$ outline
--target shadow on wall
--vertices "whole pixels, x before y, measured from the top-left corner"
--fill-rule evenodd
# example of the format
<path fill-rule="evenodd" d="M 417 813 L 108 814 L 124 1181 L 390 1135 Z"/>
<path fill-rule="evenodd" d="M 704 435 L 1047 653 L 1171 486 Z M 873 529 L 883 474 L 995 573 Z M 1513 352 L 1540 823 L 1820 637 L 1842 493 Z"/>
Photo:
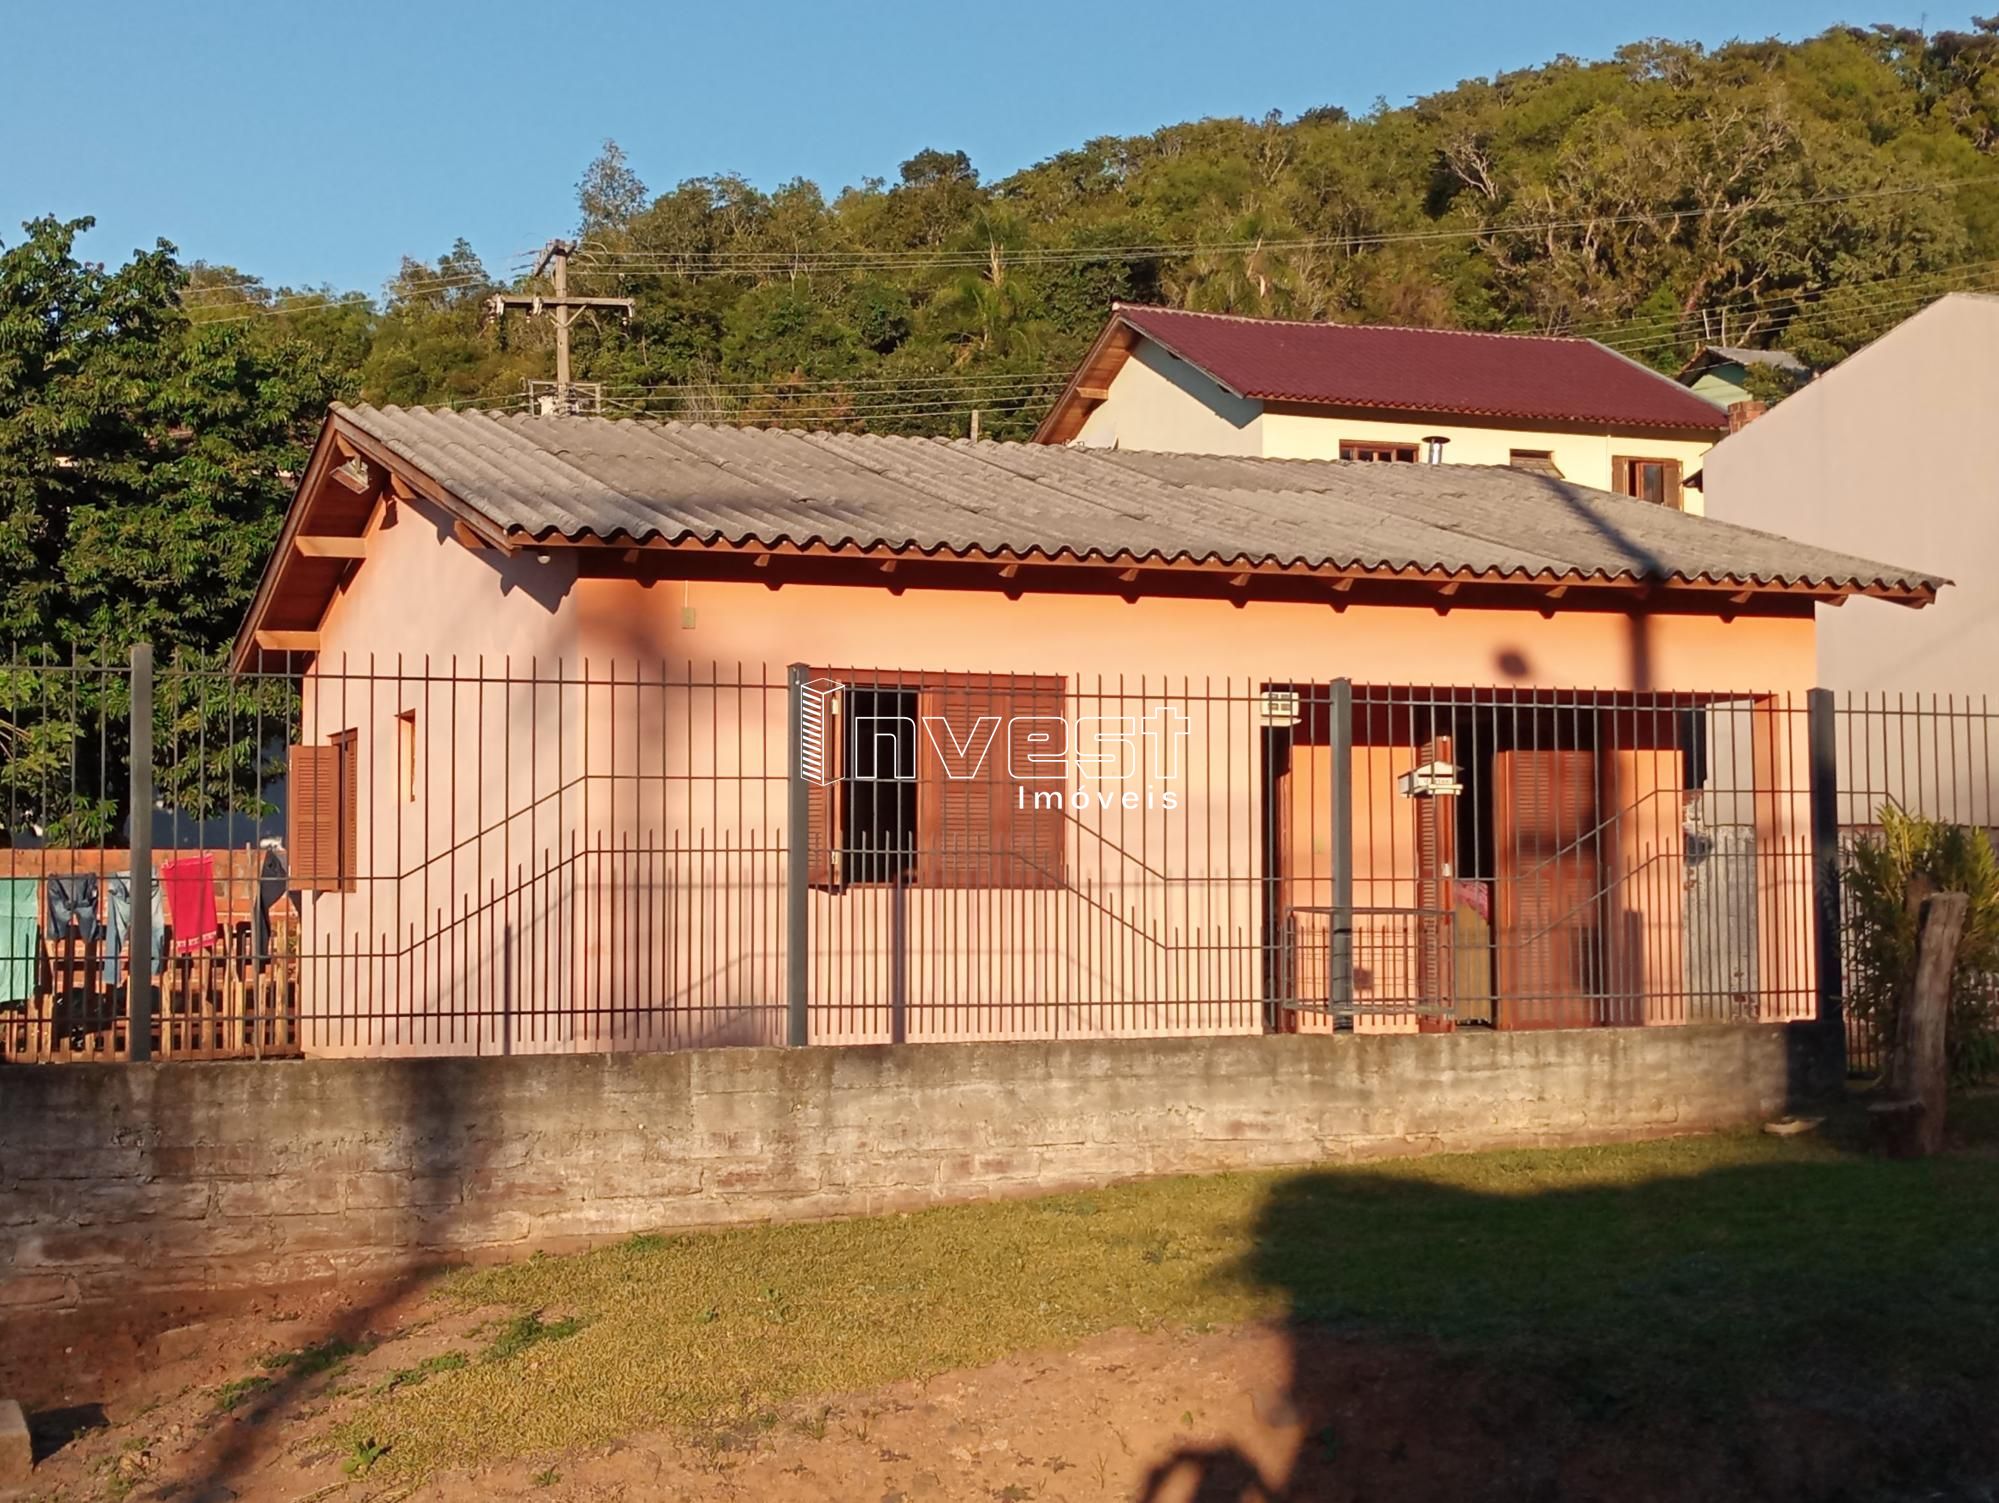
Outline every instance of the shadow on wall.
<path fill-rule="evenodd" d="M 1656 554 L 1635 539 L 1602 510 L 1588 504 L 1568 486 L 1547 476 L 1531 477 L 1550 492 L 1574 518 L 1608 543 L 1625 562 L 1633 576 L 1641 583 L 1664 581 L 1670 573 Z M 1655 671 L 1653 661 L 1650 614 L 1641 609 L 1630 612 L 1627 617 L 1630 655 L 1627 688 L 1642 691 L 1654 688 Z"/>
<path fill-rule="evenodd" d="M 295 1350 L 331 1354 L 366 1347 L 391 1312 L 409 1300 L 462 1245 L 479 1245 L 505 1201 L 504 1187 L 489 1182 L 489 1145 L 502 1133 L 506 1107 L 488 1092 L 473 1102 L 480 1060 L 406 1062 L 404 1068 L 373 1068 L 364 1076 L 337 1069 L 322 1072 L 329 1116 L 337 1112 L 346 1139 L 366 1138 L 353 1163 L 339 1163 L 340 1148 L 317 1142 L 302 1142 L 291 1173 L 318 1182 L 331 1173 L 346 1182 L 341 1220 L 369 1219 L 369 1240 L 389 1271 L 348 1274 L 329 1266 L 350 1292 L 323 1321 L 299 1323 Z M 218 1421 L 206 1448 L 191 1461 L 188 1474 L 204 1478 L 203 1498 L 231 1499 L 284 1442 L 284 1427 L 274 1419 L 294 1410 L 324 1367 L 301 1361 L 281 1369 L 254 1397 Z M 400 1202 L 392 1209 L 371 1209 L 368 1185 L 381 1179 L 381 1199 Z M 269 1182 L 274 1206 L 285 1203 L 289 1175 Z M 265 1069 L 290 1067 L 246 1064 L 210 1068 Z M 357 1079 L 375 1083 L 365 1094 L 353 1094 Z M 283 1216 L 273 1216 L 279 1238 L 286 1235 Z M 185 1072 L 194 1066 L 154 1066 Z"/>
<path fill-rule="evenodd" d="M 1230 1430 L 1241 1439 L 1187 1446 L 1156 1464 L 1134 1503 L 1291 1503 L 1390 1498 L 1603 1498 L 1625 1503 L 1954 1496 L 1999 1468 L 1999 1428 L 1989 1400 L 1999 1388 L 1999 1306 L 1983 1270 L 1999 1224 L 1992 1160 L 1980 1154 L 1918 1170 L 1809 1146 L 1782 1162 L 1751 1162 L 1725 1139 L 1687 1140 L 1687 1177 L 1620 1182 L 1619 1149 L 1604 1150 L 1601 1186 L 1550 1191 L 1531 1156 L 1493 1154 L 1445 1168 L 1303 1174 L 1275 1184 L 1253 1228 L 1253 1249 L 1229 1277 L 1279 1295 L 1288 1315 L 1289 1386 L 1248 1395 L 1256 1423 Z"/>

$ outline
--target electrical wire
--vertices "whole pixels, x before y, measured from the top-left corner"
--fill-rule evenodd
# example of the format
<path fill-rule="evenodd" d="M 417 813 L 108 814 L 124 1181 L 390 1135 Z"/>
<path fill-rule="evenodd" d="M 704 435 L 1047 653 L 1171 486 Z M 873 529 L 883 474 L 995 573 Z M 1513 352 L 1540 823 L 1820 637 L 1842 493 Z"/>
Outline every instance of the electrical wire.
<path fill-rule="evenodd" d="M 1747 210 L 1760 214 L 1828 204 L 1925 195 L 1977 184 L 1999 183 L 1999 177 L 1988 174 L 1923 184 L 1819 194 L 1749 206 L 1737 205 L 1500 225 L 1270 240 L 1163 242 L 1111 246 L 1031 247 L 996 252 L 994 248 L 947 251 L 710 251 L 578 250 L 573 265 L 655 270 L 682 275 L 740 275 L 763 271 L 874 269 L 970 268 L 990 265 L 995 256 L 1008 265 L 1142 259 L 1246 251 L 1276 252 L 1307 249 L 1363 249 L 1395 244 L 1545 234 L 1556 231 L 1638 223 L 1679 223 Z"/>

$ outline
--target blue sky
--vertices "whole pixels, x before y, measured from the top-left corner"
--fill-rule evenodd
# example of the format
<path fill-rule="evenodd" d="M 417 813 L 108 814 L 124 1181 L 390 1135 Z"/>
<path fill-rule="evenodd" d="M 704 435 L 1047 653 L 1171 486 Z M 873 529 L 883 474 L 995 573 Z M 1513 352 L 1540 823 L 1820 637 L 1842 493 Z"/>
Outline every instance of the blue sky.
<path fill-rule="evenodd" d="M 1024 0 L 959 8 L 900 0 L 677 4 L 424 3 L 174 0 L 13 2 L 0 6 L 8 95 L 0 112 L 0 240 L 35 213 L 98 217 L 85 253 L 113 261 L 163 235 L 191 258 L 230 263 L 275 282 L 377 289 L 405 253 L 431 258 L 463 234 L 492 267 L 574 225 L 574 183 L 605 137 L 616 138 L 655 192 L 685 177 L 734 170 L 765 186 L 802 174 L 829 188 L 883 175 L 923 146 L 963 149 L 992 178 L 1094 135 L 1136 133 L 1179 119 L 1391 102 L 1564 52 L 1594 58 L 1646 33 L 1715 43 L 1737 36 L 1805 36 L 1842 20 L 1920 23 L 1922 0 L 1659 0 L 1640 9 L 1592 0 L 1410 0 L 1394 4 L 1156 1 L 1142 5 Z M 1930 12 L 1932 27 L 1964 26 L 1964 15 Z"/>

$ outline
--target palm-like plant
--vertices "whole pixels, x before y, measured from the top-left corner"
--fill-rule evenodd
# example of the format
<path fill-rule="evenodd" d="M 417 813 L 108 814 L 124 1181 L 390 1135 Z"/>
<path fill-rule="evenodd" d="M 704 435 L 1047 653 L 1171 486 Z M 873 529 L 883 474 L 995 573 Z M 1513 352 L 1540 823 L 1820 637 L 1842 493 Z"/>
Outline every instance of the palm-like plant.
<path fill-rule="evenodd" d="M 1844 883 L 1849 942 L 1848 1006 L 1884 1039 L 1894 1040 L 1903 997 L 1916 963 L 1918 913 L 1911 899 L 1912 886 L 1967 893 L 1971 903 L 1953 971 L 1946 1029 L 1947 1051 L 1953 1081 L 1964 1083 L 1999 1075 L 1999 855 L 1987 830 L 1928 819 L 1891 803 L 1881 809 L 1879 834 L 1861 837 L 1850 849 Z"/>

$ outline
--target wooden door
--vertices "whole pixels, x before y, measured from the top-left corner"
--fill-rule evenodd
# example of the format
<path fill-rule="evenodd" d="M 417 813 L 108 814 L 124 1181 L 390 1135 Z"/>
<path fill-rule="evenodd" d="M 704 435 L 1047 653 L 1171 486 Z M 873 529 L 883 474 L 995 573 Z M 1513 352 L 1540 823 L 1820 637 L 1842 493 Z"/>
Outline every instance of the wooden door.
<path fill-rule="evenodd" d="M 1595 1020 L 1595 997 L 1601 990 L 1601 936 L 1602 872 L 1598 846 L 1597 760 L 1594 751 L 1533 749 L 1496 752 L 1492 761 L 1496 855 L 1494 928 L 1497 952 L 1498 1027 L 1523 1029 L 1590 1026 Z"/>
<path fill-rule="evenodd" d="M 1457 796 L 1446 793 L 1429 793 L 1415 798 L 1418 918 L 1415 927 L 1417 998 L 1424 1010 L 1417 1015 L 1417 1027 L 1424 1032 L 1451 1032 L 1456 970 L 1451 919 L 1457 875 Z M 1418 747 L 1416 770 L 1453 765 L 1453 739 L 1447 736 L 1426 741 Z"/>

